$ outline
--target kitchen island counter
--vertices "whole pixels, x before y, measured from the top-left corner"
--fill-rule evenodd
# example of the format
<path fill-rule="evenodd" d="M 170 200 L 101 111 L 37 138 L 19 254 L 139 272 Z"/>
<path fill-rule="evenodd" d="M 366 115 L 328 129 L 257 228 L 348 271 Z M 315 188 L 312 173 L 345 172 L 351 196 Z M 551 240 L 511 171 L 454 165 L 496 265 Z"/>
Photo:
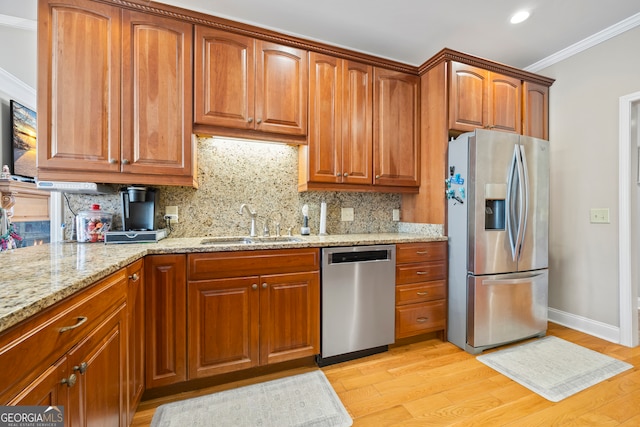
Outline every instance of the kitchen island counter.
<path fill-rule="evenodd" d="M 2 274 L 0 281 L 0 332 L 4 331 L 116 271 L 147 255 L 187 253 L 300 248 L 404 243 L 417 242 L 446 241 L 447 237 L 422 234 L 402 233 L 373 233 L 318 236 L 295 236 L 297 241 L 260 241 L 255 243 L 201 244 L 208 237 L 188 238 L 168 238 L 156 243 L 147 243 L 116 245 L 64 243 L 55 243 L 18 249 L 0 254 L 0 267 Z"/>

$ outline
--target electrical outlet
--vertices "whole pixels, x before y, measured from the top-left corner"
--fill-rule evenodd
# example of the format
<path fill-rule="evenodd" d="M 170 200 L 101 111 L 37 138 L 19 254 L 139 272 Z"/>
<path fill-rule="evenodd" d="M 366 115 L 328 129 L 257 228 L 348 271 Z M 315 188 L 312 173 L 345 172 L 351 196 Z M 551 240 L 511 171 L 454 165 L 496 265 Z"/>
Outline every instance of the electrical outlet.
<path fill-rule="evenodd" d="M 166 206 L 165 209 L 165 217 L 164 215 L 165 220 L 169 220 L 172 224 L 175 224 L 179 222 L 178 210 L 178 206 Z"/>
<path fill-rule="evenodd" d="M 354 221 L 354 208 L 341 208 L 341 221 Z"/>
<path fill-rule="evenodd" d="M 591 208 L 590 211 L 590 222 L 593 223 L 610 223 L 609 210 L 609 208 Z"/>
<path fill-rule="evenodd" d="M 400 210 L 398 209 L 393 209 L 392 216 L 392 220 L 395 221 L 400 221 Z"/>

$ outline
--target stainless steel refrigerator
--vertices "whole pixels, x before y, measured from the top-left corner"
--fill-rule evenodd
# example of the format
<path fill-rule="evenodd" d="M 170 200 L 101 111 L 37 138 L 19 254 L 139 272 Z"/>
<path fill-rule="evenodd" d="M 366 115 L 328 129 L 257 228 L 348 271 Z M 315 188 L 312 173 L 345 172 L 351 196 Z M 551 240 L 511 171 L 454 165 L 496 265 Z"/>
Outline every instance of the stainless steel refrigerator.
<path fill-rule="evenodd" d="M 549 141 L 508 133 L 478 129 L 474 132 L 464 134 L 449 142 L 448 158 L 449 176 L 447 180 L 449 257 L 448 341 L 475 355 L 489 348 L 535 336 L 543 336 L 547 330 L 548 272 L 549 150 Z"/>

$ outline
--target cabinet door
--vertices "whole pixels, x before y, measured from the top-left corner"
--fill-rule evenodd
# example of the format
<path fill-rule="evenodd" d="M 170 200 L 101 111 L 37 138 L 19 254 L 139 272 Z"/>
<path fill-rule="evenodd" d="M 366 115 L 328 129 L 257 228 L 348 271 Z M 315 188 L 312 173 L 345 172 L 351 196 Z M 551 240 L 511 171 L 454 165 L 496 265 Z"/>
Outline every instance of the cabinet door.
<path fill-rule="evenodd" d="M 342 60 L 342 163 L 343 181 L 352 184 L 372 184 L 373 150 L 373 67 L 353 61 Z"/>
<path fill-rule="evenodd" d="M 86 0 L 62 0 L 54 2 L 39 1 L 38 62 L 38 170 L 86 171 L 119 171 L 120 139 L 120 9 L 103 4 Z"/>
<path fill-rule="evenodd" d="M 253 367 L 259 365 L 259 350 L 258 346 L 259 332 L 259 278 L 255 276 L 238 278 L 222 279 L 194 282 L 188 283 L 188 316 L 189 378 L 194 379 Z"/>
<path fill-rule="evenodd" d="M 75 374 L 77 379 L 76 384 L 68 389 L 69 393 L 68 418 L 70 426 L 124 426 L 128 424 L 125 400 L 126 396 L 125 376 L 126 372 L 126 305 L 123 304 L 109 317 L 68 353 L 68 363 L 69 371 Z"/>
<path fill-rule="evenodd" d="M 485 126 L 488 120 L 488 107 L 489 103 L 487 89 L 487 81 L 489 77 L 489 72 L 480 68 L 456 62 L 450 62 L 449 113 L 449 129 L 464 132 L 472 131 Z"/>
<path fill-rule="evenodd" d="M 491 72 L 489 73 L 488 100 L 488 110 L 486 126 L 490 129 L 511 132 L 520 134 L 522 122 L 521 85 L 521 80 Z"/>
<path fill-rule="evenodd" d="M 549 120 L 548 107 L 549 87 L 538 84 L 524 81 L 523 86 L 523 126 L 522 133 L 525 135 L 547 140 L 549 137 Z"/>
<path fill-rule="evenodd" d="M 46 370 L 24 390 L 8 403 L 8 405 L 15 406 L 63 406 L 65 410 L 68 410 L 68 387 L 67 382 L 63 383 L 63 380 L 67 380 L 69 375 L 67 371 L 67 358 L 63 357 L 53 365 Z M 66 424 L 68 426 L 68 420 L 65 416 Z"/>
<path fill-rule="evenodd" d="M 244 129 L 253 129 L 255 71 L 254 46 L 254 39 L 248 37 L 206 27 L 195 26 L 195 37 L 194 70 L 195 76 L 194 105 L 195 123 Z"/>
<path fill-rule="evenodd" d="M 144 388 L 145 339 L 144 318 L 144 286 L 143 261 L 139 260 L 127 268 L 128 280 L 127 312 L 128 330 L 128 339 L 127 388 L 128 396 L 126 401 L 128 405 L 128 424 L 130 424 L 136 409 L 141 399 Z"/>
<path fill-rule="evenodd" d="M 306 51 L 265 41 L 256 40 L 256 71 L 255 130 L 293 135 L 307 135 L 308 67 L 308 60 Z"/>
<path fill-rule="evenodd" d="M 341 60 L 331 56 L 310 52 L 310 65 L 309 90 L 310 94 L 309 113 L 308 159 L 306 159 L 308 166 L 308 181 L 315 182 L 341 183 L 343 171 L 342 162 L 342 139 L 341 118 L 342 73 Z"/>
<path fill-rule="evenodd" d="M 417 188 L 419 176 L 419 77 L 408 74 L 376 68 L 375 72 L 374 107 L 374 143 L 373 147 L 374 163 L 374 185 L 407 186 Z"/>
<path fill-rule="evenodd" d="M 123 10 L 123 111 L 122 171 L 127 173 L 184 176 L 192 176 L 192 69 L 191 65 L 193 28 L 191 24 L 153 15 Z"/>
<path fill-rule="evenodd" d="M 260 293 L 260 360 L 261 364 L 275 363 L 314 355 L 319 353 L 320 321 L 320 297 L 319 272 L 307 272 L 261 276 Z"/>
<path fill-rule="evenodd" d="M 187 377 L 186 362 L 186 255 L 153 255 L 145 257 L 145 333 L 146 337 L 145 350 L 146 388 L 157 387 L 185 381 Z"/>

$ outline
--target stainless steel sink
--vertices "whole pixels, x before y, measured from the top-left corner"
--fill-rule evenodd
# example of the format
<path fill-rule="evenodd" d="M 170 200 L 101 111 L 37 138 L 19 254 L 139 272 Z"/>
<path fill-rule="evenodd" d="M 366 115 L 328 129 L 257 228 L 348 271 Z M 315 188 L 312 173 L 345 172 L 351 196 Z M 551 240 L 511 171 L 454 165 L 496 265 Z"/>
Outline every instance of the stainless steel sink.
<path fill-rule="evenodd" d="M 301 238 L 290 236 L 277 236 L 255 237 L 236 237 L 232 236 L 230 237 L 215 237 L 203 239 L 200 243 L 204 245 L 219 245 L 223 246 L 228 245 L 237 245 L 267 243 L 277 243 L 302 242 Z"/>
<path fill-rule="evenodd" d="M 291 236 L 269 236 L 265 237 L 254 237 L 250 239 L 255 243 L 272 243 L 281 242 L 285 243 L 290 242 L 299 242 L 304 241 L 300 238 Z"/>
<path fill-rule="evenodd" d="M 228 245 L 245 244 L 249 244 L 253 243 L 250 237 L 214 237 L 212 238 L 207 238 L 203 239 L 200 243 L 204 245 Z"/>

